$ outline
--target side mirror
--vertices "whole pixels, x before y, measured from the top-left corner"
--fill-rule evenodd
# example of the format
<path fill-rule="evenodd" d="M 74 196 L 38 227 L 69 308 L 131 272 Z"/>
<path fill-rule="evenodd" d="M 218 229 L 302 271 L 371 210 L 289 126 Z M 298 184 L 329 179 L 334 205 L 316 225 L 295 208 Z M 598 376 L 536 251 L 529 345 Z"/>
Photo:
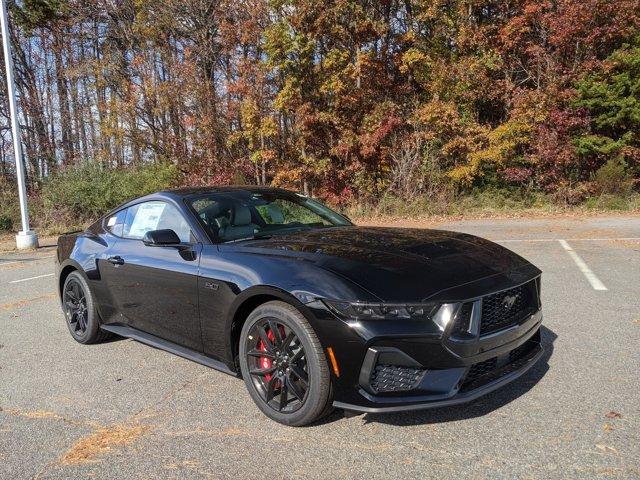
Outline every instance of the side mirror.
<path fill-rule="evenodd" d="M 159 230 L 154 230 L 146 232 L 142 240 L 145 245 L 150 246 L 177 246 L 181 244 L 181 241 L 177 234 L 171 229 L 161 229 Z"/>

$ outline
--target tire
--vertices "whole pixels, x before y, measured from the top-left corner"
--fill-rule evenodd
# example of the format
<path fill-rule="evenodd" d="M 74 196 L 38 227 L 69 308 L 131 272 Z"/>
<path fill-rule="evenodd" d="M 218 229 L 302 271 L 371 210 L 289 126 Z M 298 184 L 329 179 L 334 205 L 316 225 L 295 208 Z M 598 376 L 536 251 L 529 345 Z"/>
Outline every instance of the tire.
<path fill-rule="evenodd" d="M 95 300 L 86 280 L 77 270 L 69 274 L 65 280 L 62 292 L 62 306 L 67 326 L 73 338 L 78 342 L 82 344 L 92 344 L 101 342 L 107 339 L 111 336 L 109 332 L 100 329 L 99 315 L 96 309 Z M 74 308 L 81 305 L 80 309 Z"/>
<path fill-rule="evenodd" d="M 250 395 L 255 403 L 266 416 L 279 423 L 291 426 L 302 426 L 312 423 L 329 414 L 332 410 L 332 389 L 330 374 L 325 355 L 319 340 L 311 326 L 302 314 L 295 307 L 280 301 L 272 301 L 257 307 L 248 317 L 241 330 L 239 352 L 239 361 L 243 378 Z"/>

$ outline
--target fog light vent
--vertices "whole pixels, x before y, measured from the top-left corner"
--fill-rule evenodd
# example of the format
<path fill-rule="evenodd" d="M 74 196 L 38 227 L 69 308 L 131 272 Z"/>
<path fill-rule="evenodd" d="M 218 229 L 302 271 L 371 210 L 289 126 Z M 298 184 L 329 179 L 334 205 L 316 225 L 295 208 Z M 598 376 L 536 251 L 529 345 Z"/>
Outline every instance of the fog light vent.
<path fill-rule="evenodd" d="M 402 366 L 383 364 L 378 364 L 372 373 L 370 381 L 371 386 L 377 393 L 388 392 L 392 392 L 407 391 L 415 388 L 425 374 L 426 369 L 406 366 Z"/>

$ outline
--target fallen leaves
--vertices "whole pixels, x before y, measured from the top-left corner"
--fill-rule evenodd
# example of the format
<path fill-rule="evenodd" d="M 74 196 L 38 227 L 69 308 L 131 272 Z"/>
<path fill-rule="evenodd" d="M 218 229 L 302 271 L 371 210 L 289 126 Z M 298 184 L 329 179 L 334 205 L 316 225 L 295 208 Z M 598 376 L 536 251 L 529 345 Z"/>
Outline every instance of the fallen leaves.
<path fill-rule="evenodd" d="M 604 416 L 609 419 L 613 420 L 622 418 L 622 414 L 616 411 L 611 410 L 613 411 L 606 412 Z M 613 423 L 605 423 L 603 426 L 603 430 L 606 432 L 611 432 L 615 430 Z"/>
<path fill-rule="evenodd" d="M 54 292 L 48 293 L 50 294 L 43 295 L 29 299 L 24 299 L 16 301 L 3 304 L 0 304 L 0 311 L 5 310 L 13 310 L 18 309 L 27 305 L 33 302 L 46 299 L 52 299 L 57 298 L 57 294 Z"/>
<path fill-rule="evenodd" d="M 182 468 L 196 468 L 200 466 L 200 463 L 196 461 L 192 460 L 183 460 L 182 462 L 178 463 L 173 463 L 165 464 L 164 467 L 166 469 L 170 469 L 174 470 Z"/>
<path fill-rule="evenodd" d="M 50 411 L 43 410 L 29 411 L 11 408 L 4 408 L 0 407 L 0 411 L 11 415 L 20 416 L 33 419 L 41 419 L 45 418 L 62 419 L 57 413 Z"/>
<path fill-rule="evenodd" d="M 607 418 L 612 419 L 617 419 L 622 418 L 622 414 L 618 413 L 620 412 L 612 411 L 610 411 L 605 414 L 606 419 Z"/>
<path fill-rule="evenodd" d="M 30 411 L 20 412 L 20 416 L 21 415 L 27 418 L 38 419 L 52 418 L 55 419 L 63 419 L 59 415 L 54 412 L 50 411 L 42 410 L 38 410 L 36 411 Z"/>
<path fill-rule="evenodd" d="M 75 465 L 85 463 L 97 462 L 97 457 L 117 446 L 125 446 L 134 442 L 144 435 L 149 431 L 150 427 L 142 425 L 126 425 L 121 424 L 110 427 L 105 427 L 82 439 L 72 446 L 70 450 L 65 453 L 59 462 L 64 465 Z"/>
<path fill-rule="evenodd" d="M 72 425 L 83 426 L 91 428 L 96 428 L 96 422 L 87 422 L 82 420 L 78 420 L 62 416 L 55 412 L 48 410 L 25 410 L 17 408 L 10 408 L 0 407 L 0 412 L 10 415 L 39 420 L 52 420 L 61 421 Z"/>
<path fill-rule="evenodd" d="M 30 411 L 11 408 L 4 408 L 0 407 L 0 411 L 6 414 L 41 420 L 46 419 L 62 421 L 68 423 L 97 429 L 90 435 L 81 439 L 68 450 L 58 462 L 63 465 L 75 465 L 85 463 L 95 462 L 99 456 L 114 447 L 128 445 L 147 433 L 150 427 L 137 424 L 120 424 L 109 427 L 98 427 L 94 424 L 66 418 L 53 411 L 45 410 L 36 410 Z"/>
<path fill-rule="evenodd" d="M 594 446 L 600 450 L 606 453 L 612 453 L 618 455 L 619 453 L 617 449 L 613 447 L 607 445 L 601 444 L 597 444 Z"/>

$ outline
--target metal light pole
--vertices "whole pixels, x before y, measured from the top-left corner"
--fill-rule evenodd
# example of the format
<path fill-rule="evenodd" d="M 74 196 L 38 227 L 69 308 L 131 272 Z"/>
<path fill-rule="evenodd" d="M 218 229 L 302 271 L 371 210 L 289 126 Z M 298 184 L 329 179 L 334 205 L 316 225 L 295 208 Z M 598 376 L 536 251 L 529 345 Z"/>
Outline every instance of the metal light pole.
<path fill-rule="evenodd" d="M 25 178 L 25 171 L 22 154 L 20 128 L 18 120 L 18 116 L 15 93 L 15 87 L 13 73 L 13 62 L 11 52 L 10 39 L 7 10 L 5 0 L 0 0 L 0 19 L 6 71 L 7 87 L 12 128 L 13 143 L 20 204 L 22 226 L 22 230 L 16 236 L 17 249 L 38 248 L 38 242 L 37 234 L 31 230 L 29 224 Z"/>

